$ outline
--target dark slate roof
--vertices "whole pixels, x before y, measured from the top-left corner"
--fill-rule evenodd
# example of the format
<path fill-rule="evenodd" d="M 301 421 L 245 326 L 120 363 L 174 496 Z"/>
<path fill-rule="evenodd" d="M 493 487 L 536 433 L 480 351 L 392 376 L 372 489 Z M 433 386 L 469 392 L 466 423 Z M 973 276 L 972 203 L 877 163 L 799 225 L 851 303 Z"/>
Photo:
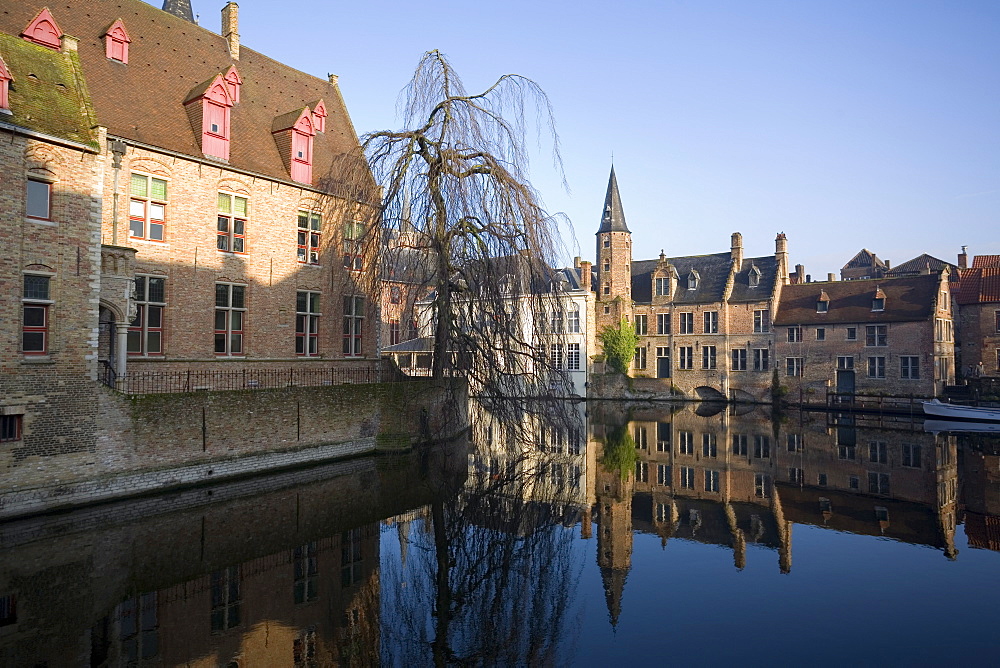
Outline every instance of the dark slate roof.
<path fill-rule="evenodd" d="M 848 263 L 844 265 L 843 269 L 854 268 L 860 268 L 876 266 L 881 267 L 885 267 L 885 263 L 869 250 L 862 248 Z"/>
<path fill-rule="evenodd" d="M 338 158 L 358 150 L 358 140 L 338 88 L 328 81 L 308 75 L 241 45 L 239 61 L 232 58 L 224 37 L 139 0 L 64 0 L 52 6 L 54 18 L 64 32 L 79 39 L 79 56 L 99 123 L 108 128 L 109 134 L 202 159 L 200 144 L 182 103 L 192 88 L 235 66 L 242 78 L 241 101 L 232 108 L 230 166 L 286 181 L 291 180 L 271 133 L 273 119 L 304 107 L 308 102 L 323 99 L 327 109 L 326 130 L 314 138 L 314 184 L 327 175 Z M 46 2 L 42 0 L 6 2 L 0 14 L 0 32 L 18 36 Z M 107 59 L 102 34 L 119 17 L 131 37 L 128 65 Z M 214 12 L 213 26 L 221 26 L 220 13 Z"/>
<path fill-rule="evenodd" d="M 614 167 L 612 166 L 606 197 L 602 213 L 601 223 L 597 234 L 615 231 L 630 232 L 627 227 L 619 193 Z"/>
<path fill-rule="evenodd" d="M 929 265 L 931 272 L 936 273 L 946 266 L 952 273 L 956 269 L 955 265 L 944 261 L 925 253 L 898 265 L 886 272 L 886 276 L 898 276 L 926 273 Z"/>
<path fill-rule="evenodd" d="M 940 278 L 939 274 L 923 275 L 907 277 L 807 283 L 783 286 L 777 314 L 774 320 L 774 325 L 820 324 L 825 323 L 871 323 L 917 321 L 927 320 L 933 315 Z M 885 293 L 885 310 L 872 312 L 872 301 L 878 289 Z M 823 290 L 830 297 L 828 313 L 817 313 L 816 303 Z"/>
<path fill-rule="evenodd" d="M 191 4 L 189 0 L 164 0 L 162 7 L 163 11 L 167 12 L 192 23 L 195 23 Z"/>
<path fill-rule="evenodd" d="M 741 268 L 734 278 L 734 283 L 729 302 L 754 302 L 770 298 L 778 275 L 778 261 L 773 255 L 753 258 L 744 258 Z M 757 287 L 751 287 L 749 283 L 749 277 L 752 267 L 756 267 L 760 273 L 759 281 Z"/>
<path fill-rule="evenodd" d="M 732 261 L 730 252 L 716 254 L 665 258 L 677 271 L 678 279 L 673 299 L 675 305 L 720 302 L 724 297 Z M 750 302 L 768 299 L 772 293 L 777 274 L 777 262 L 774 256 L 745 258 L 735 279 L 729 302 Z M 652 299 L 652 277 L 659 260 L 640 260 L 632 263 L 632 299 L 638 303 L 650 303 Z M 749 274 L 754 265 L 761 273 L 758 287 L 749 286 Z M 687 289 L 687 279 L 693 269 L 699 276 L 698 288 L 694 290 Z"/>
<path fill-rule="evenodd" d="M 10 114 L 0 114 L 0 122 L 7 123 L 33 131 L 84 144 L 97 150 L 96 122 L 87 92 L 82 80 L 79 59 L 75 53 L 61 53 L 11 35 L 0 34 L 0 54 L 15 81 L 9 91 Z"/>
<path fill-rule="evenodd" d="M 1000 302 L 1000 267 L 975 267 L 962 270 L 956 300 L 961 305 L 983 303 Z"/>

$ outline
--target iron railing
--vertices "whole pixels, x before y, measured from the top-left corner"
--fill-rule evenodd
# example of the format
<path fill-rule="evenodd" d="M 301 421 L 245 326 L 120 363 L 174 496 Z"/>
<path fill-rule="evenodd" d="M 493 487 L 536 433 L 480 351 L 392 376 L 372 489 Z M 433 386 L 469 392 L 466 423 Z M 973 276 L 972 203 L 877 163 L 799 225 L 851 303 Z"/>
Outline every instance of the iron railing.
<path fill-rule="evenodd" d="M 348 384 L 366 384 L 398 380 L 397 375 L 377 364 L 365 366 L 309 368 L 217 370 L 199 370 L 127 373 L 118 378 L 110 366 L 102 363 L 100 378 L 102 383 L 125 394 L 134 395 L 178 393 L 205 391 L 227 391 L 329 386 Z"/>

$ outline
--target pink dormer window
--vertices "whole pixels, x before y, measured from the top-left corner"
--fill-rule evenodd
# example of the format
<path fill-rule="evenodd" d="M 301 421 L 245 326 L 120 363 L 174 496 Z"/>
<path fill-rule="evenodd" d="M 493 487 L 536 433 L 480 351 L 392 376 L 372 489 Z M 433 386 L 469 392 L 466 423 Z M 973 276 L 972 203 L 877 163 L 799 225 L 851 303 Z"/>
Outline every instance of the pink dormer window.
<path fill-rule="evenodd" d="M 240 89 L 242 84 L 242 80 L 235 66 L 231 66 L 223 78 L 225 82 L 231 99 L 234 104 L 240 102 Z"/>
<path fill-rule="evenodd" d="M 128 60 L 128 51 L 131 40 L 127 32 L 121 19 L 117 19 L 108 30 L 104 34 L 107 58 L 127 64 Z"/>
<path fill-rule="evenodd" d="M 300 110 L 277 117 L 272 125 L 272 133 L 292 180 L 308 184 L 312 184 L 313 140 L 316 133 L 311 110 L 307 107 Z"/>
<path fill-rule="evenodd" d="M 29 24 L 21 34 L 21 37 L 28 41 L 50 48 L 57 50 L 60 48 L 60 41 L 63 34 L 51 14 L 47 8 L 43 8 Z"/>
<path fill-rule="evenodd" d="M 230 109 L 234 105 L 226 83 L 221 74 L 217 75 L 210 83 L 199 86 L 191 93 L 185 102 L 192 125 L 196 132 L 200 130 L 202 151 L 206 156 L 229 160 L 230 136 Z"/>
<path fill-rule="evenodd" d="M 315 106 L 313 110 L 313 121 L 316 132 L 325 132 L 325 120 L 328 114 L 324 103 L 321 99 Z"/>
<path fill-rule="evenodd" d="M 9 86 L 13 78 L 2 58 L 0 58 L 0 110 L 4 110 L 9 112 L 10 108 L 9 103 Z"/>

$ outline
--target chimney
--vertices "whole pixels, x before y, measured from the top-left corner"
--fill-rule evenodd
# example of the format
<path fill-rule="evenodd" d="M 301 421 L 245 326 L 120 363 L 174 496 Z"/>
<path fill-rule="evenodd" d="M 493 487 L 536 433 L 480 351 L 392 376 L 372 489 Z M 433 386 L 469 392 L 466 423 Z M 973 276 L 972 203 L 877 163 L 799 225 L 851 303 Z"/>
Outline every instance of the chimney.
<path fill-rule="evenodd" d="M 787 240 L 785 234 L 782 232 L 777 235 L 775 243 L 775 255 L 778 266 L 778 279 L 783 284 L 787 285 L 789 282 L 788 271 Z"/>
<path fill-rule="evenodd" d="M 737 270 L 741 267 L 743 259 L 743 252 L 742 235 L 738 232 L 732 233 L 731 242 L 731 261 L 736 264 Z"/>
<path fill-rule="evenodd" d="M 225 37 L 232 59 L 239 60 L 238 8 L 237 2 L 229 2 L 222 9 L 222 19 L 221 34 Z"/>
<path fill-rule="evenodd" d="M 884 262 L 886 270 L 888 271 L 891 267 L 891 263 L 889 260 L 885 260 Z"/>
<path fill-rule="evenodd" d="M 64 33 L 61 37 L 61 52 L 66 53 L 77 52 L 79 39 Z"/>
<path fill-rule="evenodd" d="M 591 291 L 591 269 L 592 263 L 588 261 L 580 261 L 580 283 L 583 290 L 588 292 Z"/>
<path fill-rule="evenodd" d="M 827 276 L 827 281 L 832 282 L 836 281 L 836 277 L 835 273 L 828 273 Z"/>
<path fill-rule="evenodd" d="M 333 85 L 337 85 L 339 80 L 339 75 L 330 73 L 328 73 L 328 79 L 329 83 Z"/>
<path fill-rule="evenodd" d="M 808 282 L 805 272 L 804 265 L 798 263 L 795 267 L 795 272 L 796 278 L 798 283 Z"/>
<path fill-rule="evenodd" d="M 810 283 L 812 282 L 812 278 L 811 275 L 806 274 L 805 277 L 805 281 L 806 283 Z M 798 266 L 801 267 L 801 265 Z"/>
<path fill-rule="evenodd" d="M 574 256 L 574 268 L 578 269 L 580 268 L 581 258 L 580 256 L 576 256 L 575 258 Z"/>
<path fill-rule="evenodd" d="M 961 252 L 958 256 L 958 267 L 961 269 L 966 269 L 968 260 L 967 251 L 967 246 L 963 245 L 961 248 Z"/>

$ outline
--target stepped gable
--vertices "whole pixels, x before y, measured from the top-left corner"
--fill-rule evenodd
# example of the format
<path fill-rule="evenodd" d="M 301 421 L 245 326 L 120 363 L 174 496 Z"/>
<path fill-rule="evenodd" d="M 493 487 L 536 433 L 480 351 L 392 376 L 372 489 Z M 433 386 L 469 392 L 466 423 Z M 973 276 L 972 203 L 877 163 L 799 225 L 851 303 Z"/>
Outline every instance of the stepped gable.
<path fill-rule="evenodd" d="M 934 314 L 940 273 L 906 277 L 806 283 L 784 286 L 780 299 L 778 311 L 774 321 L 774 325 L 797 325 L 841 323 L 875 323 L 917 321 L 928 320 Z M 817 313 L 816 303 L 823 290 L 830 297 L 828 312 Z M 872 301 L 879 289 L 885 296 L 885 306 L 883 311 L 872 311 Z"/>
<path fill-rule="evenodd" d="M 273 119 L 321 98 L 327 108 L 326 131 L 315 136 L 313 147 L 314 182 L 328 173 L 336 158 L 357 151 L 357 137 L 337 87 L 328 81 L 308 75 L 242 46 L 237 60 L 232 57 L 225 37 L 139 0 L 65 0 L 53 8 L 53 16 L 65 32 L 79 39 L 78 55 L 92 96 L 98 123 L 108 128 L 109 134 L 200 159 L 204 156 L 182 103 L 194 86 L 236 67 L 243 82 L 240 100 L 232 109 L 229 166 L 290 182 L 290 177 L 271 133 Z M 9 4 L 0 15 L 0 32 L 18 36 L 44 3 L 32 0 Z M 103 34 L 120 17 L 131 39 L 128 65 L 107 58 Z"/>

